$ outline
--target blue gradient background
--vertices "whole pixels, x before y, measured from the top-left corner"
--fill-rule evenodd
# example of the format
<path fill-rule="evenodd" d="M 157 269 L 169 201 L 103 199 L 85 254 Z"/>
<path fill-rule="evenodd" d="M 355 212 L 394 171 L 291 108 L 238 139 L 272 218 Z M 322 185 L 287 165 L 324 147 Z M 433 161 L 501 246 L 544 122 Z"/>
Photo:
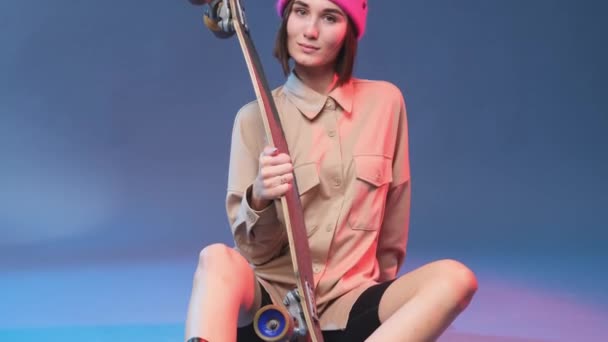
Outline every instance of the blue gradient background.
<path fill-rule="evenodd" d="M 224 208 L 230 136 L 234 114 L 255 96 L 236 39 L 218 40 L 202 26 L 200 10 L 183 1 L 116 1 L 84 2 L 59 0 L 0 2 L 0 303 L 0 341 L 77 341 L 84 337 L 91 341 L 177 341 L 181 339 L 192 276 L 201 247 L 214 242 L 232 243 Z M 477 273 L 481 287 L 473 303 L 445 334 L 444 341 L 608 341 L 608 274 L 605 266 L 608 261 L 608 134 L 606 2 L 549 0 L 521 1 L 373 1 L 355 72 L 359 78 L 390 80 L 403 90 L 408 108 L 413 189 L 413 201 L 409 250 L 404 272 L 436 259 L 450 257 L 463 261 Z M 278 22 L 272 0 L 245 2 L 252 33 L 273 88 L 285 79 L 271 53 Z"/>

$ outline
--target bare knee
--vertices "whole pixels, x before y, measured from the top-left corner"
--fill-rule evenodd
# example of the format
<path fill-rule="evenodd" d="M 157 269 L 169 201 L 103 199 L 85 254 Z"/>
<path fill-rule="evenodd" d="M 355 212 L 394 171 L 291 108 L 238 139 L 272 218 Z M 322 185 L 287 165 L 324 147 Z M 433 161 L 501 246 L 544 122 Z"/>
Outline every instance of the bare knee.
<path fill-rule="evenodd" d="M 466 266 L 460 262 L 450 259 L 446 259 L 435 262 L 440 269 L 439 273 L 441 278 L 441 283 L 447 286 L 444 287 L 447 297 L 457 310 L 463 310 L 467 307 L 478 288 L 477 278 L 473 272 Z"/>
<path fill-rule="evenodd" d="M 199 255 L 199 261 L 195 275 L 195 279 L 205 277 L 212 275 L 215 277 L 227 282 L 236 281 L 244 275 L 252 272 L 246 260 L 237 252 L 233 249 L 223 244 L 213 244 L 204 248 Z"/>
<path fill-rule="evenodd" d="M 192 308 L 206 306 L 210 308 L 216 308 L 220 305 L 231 310 L 238 307 L 237 316 L 238 322 L 251 322 L 253 314 L 259 305 L 260 291 L 253 270 L 245 258 L 232 248 L 222 244 L 213 244 L 204 248 L 199 255 L 199 261 L 193 280 Z M 206 314 L 213 314 L 213 309 L 207 309 Z M 197 313 L 196 308 L 193 312 Z"/>

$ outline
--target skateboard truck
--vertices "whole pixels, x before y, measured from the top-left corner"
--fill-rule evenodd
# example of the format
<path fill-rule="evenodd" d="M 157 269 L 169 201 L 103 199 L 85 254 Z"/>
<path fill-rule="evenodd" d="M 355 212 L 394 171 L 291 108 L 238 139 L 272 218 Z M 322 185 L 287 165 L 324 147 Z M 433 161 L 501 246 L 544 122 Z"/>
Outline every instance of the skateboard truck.
<path fill-rule="evenodd" d="M 302 298 L 299 293 L 297 288 L 294 288 L 285 295 L 282 307 L 274 304 L 267 305 L 259 309 L 254 318 L 254 329 L 259 338 L 265 341 L 296 341 L 298 337 L 307 336 L 309 332 L 307 328 L 303 307 L 301 302 Z M 318 322 L 317 310 L 315 306 L 310 306 L 314 308 L 313 313 L 313 319 Z M 306 282 L 306 289 L 309 293 L 308 298 L 312 297 L 310 284 Z"/>
<path fill-rule="evenodd" d="M 296 287 L 296 289 L 291 290 L 287 293 L 283 302 L 290 315 L 297 323 L 297 325 L 294 329 L 294 334 L 300 336 L 306 336 L 307 332 L 306 324 L 301 304 L 301 298 Z"/>
<path fill-rule="evenodd" d="M 227 0 L 212 0 L 208 2 L 208 8 L 205 13 L 204 20 L 205 25 L 218 37 L 223 39 L 231 37 L 235 32 L 234 25 L 232 22 L 232 16 L 233 14 Z M 245 13 L 242 8 L 241 2 L 237 0 L 237 9 L 234 11 L 242 26 L 248 31 L 248 27 L 245 18 Z"/>

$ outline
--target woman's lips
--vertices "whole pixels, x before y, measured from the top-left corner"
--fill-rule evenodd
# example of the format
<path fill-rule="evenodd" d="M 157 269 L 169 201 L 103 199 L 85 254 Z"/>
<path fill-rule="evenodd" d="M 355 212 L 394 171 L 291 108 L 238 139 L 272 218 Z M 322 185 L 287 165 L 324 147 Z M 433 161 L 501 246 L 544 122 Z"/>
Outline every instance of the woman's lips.
<path fill-rule="evenodd" d="M 319 50 L 319 48 L 311 45 L 306 44 L 298 43 L 298 45 L 304 52 L 308 53 L 312 53 L 318 50 Z"/>

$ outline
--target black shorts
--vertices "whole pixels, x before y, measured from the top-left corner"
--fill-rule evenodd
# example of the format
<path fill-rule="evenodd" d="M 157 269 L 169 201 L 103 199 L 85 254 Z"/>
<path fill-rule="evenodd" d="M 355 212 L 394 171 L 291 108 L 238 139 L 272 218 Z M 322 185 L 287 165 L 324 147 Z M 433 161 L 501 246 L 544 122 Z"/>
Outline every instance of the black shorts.
<path fill-rule="evenodd" d="M 354 342 L 363 341 L 373 333 L 380 325 L 380 321 L 378 311 L 380 301 L 385 291 L 394 280 L 372 286 L 364 291 L 353 305 L 349 317 L 345 331 L 341 330 L 323 331 L 324 342 Z M 256 335 L 253 327 L 253 323 L 237 329 L 237 342 L 254 342 L 263 341 Z M 262 297 L 261 306 L 272 304 L 270 297 L 266 290 L 261 286 Z"/>

